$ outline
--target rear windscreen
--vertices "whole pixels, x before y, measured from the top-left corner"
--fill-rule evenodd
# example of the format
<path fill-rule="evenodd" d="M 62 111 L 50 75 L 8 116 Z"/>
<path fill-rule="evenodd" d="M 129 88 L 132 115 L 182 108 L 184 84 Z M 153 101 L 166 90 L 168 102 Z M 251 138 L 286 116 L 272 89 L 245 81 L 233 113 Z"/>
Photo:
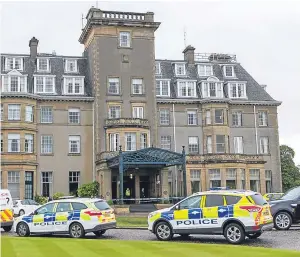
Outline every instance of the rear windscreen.
<path fill-rule="evenodd" d="M 255 203 L 256 205 L 260 205 L 261 206 L 267 204 L 267 201 L 263 198 L 261 194 L 255 194 L 250 196 Z"/>
<path fill-rule="evenodd" d="M 108 202 L 102 201 L 96 201 L 98 202 L 94 202 L 95 207 L 99 210 L 108 210 L 112 208 L 106 203 Z"/>

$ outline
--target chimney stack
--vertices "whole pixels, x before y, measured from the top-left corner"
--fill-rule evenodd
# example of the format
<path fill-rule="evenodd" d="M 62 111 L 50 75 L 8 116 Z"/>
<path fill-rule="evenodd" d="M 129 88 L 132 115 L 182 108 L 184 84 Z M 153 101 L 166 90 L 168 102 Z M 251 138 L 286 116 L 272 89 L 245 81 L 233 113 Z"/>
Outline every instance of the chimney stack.
<path fill-rule="evenodd" d="M 194 52 L 195 48 L 190 45 L 189 45 L 184 49 L 183 54 L 184 52 L 184 60 L 187 61 L 188 64 L 194 64 L 195 59 L 194 58 Z"/>
<path fill-rule="evenodd" d="M 39 41 L 39 40 L 34 37 L 29 41 L 30 53 L 30 57 L 34 59 L 37 57 L 37 48 Z"/>

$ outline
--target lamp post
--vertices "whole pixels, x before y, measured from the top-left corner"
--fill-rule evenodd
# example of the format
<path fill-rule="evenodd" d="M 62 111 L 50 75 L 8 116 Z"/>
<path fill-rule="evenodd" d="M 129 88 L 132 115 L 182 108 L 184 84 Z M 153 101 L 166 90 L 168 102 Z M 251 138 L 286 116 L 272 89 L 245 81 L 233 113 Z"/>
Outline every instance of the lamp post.
<path fill-rule="evenodd" d="M 120 203 L 123 204 L 123 197 L 124 199 L 123 192 L 123 170 L 124 172 L 123 160 L 122 147 L 120 144 L 119 149 L 119 172 L 120 188 L 120 194 L 119 192 L 120 199 Z"/>
<path fill-rule="evenodd" d="M 183 180 L 183 189 L 184 197 L 188 196 L 187 195 L 187 188 L 186 173 L 186 159 L 185 146 L 182 146 L 182 164 Z"/>

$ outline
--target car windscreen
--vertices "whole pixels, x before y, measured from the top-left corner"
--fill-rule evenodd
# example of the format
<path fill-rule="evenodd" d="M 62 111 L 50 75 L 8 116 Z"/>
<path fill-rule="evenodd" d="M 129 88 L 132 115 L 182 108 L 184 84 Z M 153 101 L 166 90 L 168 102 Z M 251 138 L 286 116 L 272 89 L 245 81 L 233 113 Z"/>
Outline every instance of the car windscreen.
<path fill-rule="evenodd" d="M 297 188 L 293 188 L 287 191 L 281 198 L 281 199 L 286 200 L 293 200 L 298 198 L 299 196 L 300 198 L 300 187 L 295 187 Z"/>
<path fill-rule="evenodd" d="M 108 210 L 112 208 L 106 203 L 108 202 L 102 201 L 96 201 L 98 202 L 94 202 L 95 207 L 99 210 Z"/>
<path fill-rule="evenodd" d="M 250 196 L 255 203 L 257 205 L 262 206 L 268 203 L 267 202 L 264 198 L 263 198 L 261 194 L 255 194 Z"/>

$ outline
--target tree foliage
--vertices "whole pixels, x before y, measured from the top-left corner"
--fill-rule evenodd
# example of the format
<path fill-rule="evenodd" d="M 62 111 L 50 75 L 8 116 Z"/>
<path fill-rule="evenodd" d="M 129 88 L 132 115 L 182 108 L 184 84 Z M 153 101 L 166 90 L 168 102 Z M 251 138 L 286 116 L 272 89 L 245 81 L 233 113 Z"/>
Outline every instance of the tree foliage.
<path fill-rule="evenodd" d="M 78 196 L 81 197 L 94 197 L 98 196 L 99 192 L 99 183 L 96 181 L 94 181 L 94 182 L 86 184 L 84 184 L 78 188 Z"/>
<path fill-rule="evenodd" d="M 300 173 L 299 169 L 295 164 L 294 162 L 295 152 L 292 148 L 286 145 L 281 145 L 280 148 L 281 167 L 282 177 L 282 181 L 283 191 L 285 191 L 295 186 L 299 186 L 300 184 Z"/>

